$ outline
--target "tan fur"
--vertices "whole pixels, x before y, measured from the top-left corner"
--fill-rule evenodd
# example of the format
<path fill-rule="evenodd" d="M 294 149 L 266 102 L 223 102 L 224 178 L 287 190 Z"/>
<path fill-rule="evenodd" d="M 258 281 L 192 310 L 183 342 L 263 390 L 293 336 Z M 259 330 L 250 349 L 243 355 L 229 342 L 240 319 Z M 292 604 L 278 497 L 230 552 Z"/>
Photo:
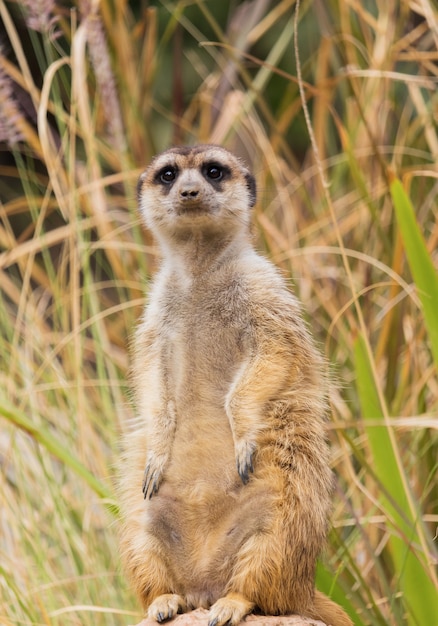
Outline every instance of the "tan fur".
<path fill-rule="evenodd" d="M 138 419 L 126 436 L 120 475 L 120 495 L 123 520 L 121 539 L 123 561 L 138 595 L 149 616 L 160 622 L 193 607 L 210 607 L 210 625 L 236 624 L 255 608 L 267 614 L 299 613 L 336 626 L 350 626 L 351 622 L 342 609 L 314 589 L 315 564 L 326 537 L 332 487 L 325 432 L 327 385 L 324 363 L 302 319 L 300 306 L 273 265 L 256 253 L 250 241 L 249 226 L 255 191 L 253 178 L 237 158 L 218 146 L 172 149 L 156 157 L 139 180 L 139 204 L 146 223 L 160 243 L 164 260 L 151 288 L 147 307 L 135 339 L 134 378 Z"/>

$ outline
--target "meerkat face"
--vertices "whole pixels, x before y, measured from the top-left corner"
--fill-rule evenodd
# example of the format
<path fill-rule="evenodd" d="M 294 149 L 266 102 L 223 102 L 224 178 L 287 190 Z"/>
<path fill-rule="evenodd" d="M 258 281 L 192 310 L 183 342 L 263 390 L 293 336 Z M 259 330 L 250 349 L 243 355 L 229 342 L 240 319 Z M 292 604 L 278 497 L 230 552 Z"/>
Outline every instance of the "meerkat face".
<path fill-rule="evenodd" d="M 238 158 L 225 149 L 218 146 L 207 145 L 173 148 L 157 156 L 141 176 L 138 183 L 138 197 L 141 211 L 147 226 L 155 233 L 174 236 L 198 231 L 219 232 L 234 231 L 248 227 L 250 219 L 250 209 L 255 203 L 256 188 L 254 178 Z"/>

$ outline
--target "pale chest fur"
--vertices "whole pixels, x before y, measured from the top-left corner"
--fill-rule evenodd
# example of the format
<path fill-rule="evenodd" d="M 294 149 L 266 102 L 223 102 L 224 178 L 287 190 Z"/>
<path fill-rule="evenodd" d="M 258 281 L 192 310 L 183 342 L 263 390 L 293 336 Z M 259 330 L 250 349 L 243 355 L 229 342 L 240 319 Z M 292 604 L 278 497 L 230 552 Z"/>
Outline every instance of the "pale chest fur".
<path fill-rule="evenodd" d="M 225 267 L 213 272 L 181 281 L 176 273 L 163 271 L 157 278 L 146 315 L 146 322 L 155 326 L 155 350 L 159 353 L 160 363 L 166 386 L 165 392 L 173 407 L 176 423 L 165 478 L 167 482 L 176 483 L 182 490 L 197 483 L 199 489 L 206 483 L 223 484 L 225 489 L 240 480 L 237 474 L 232 433 L 225 406 L 226 397 L 237 371 L 255 348 L 247 279 L 233 267 Z M 147 398 L 153 398 L 154 381 L 150 380 Z"/>
<path fill-rule="evenodd" d="M 189 403 L 192 407 L 201 403 L 205 410 L 205 402 L 224 410 L 224 398 L 237 370 L 253 347 L 254 340 L 251 324 L 251 307 L 248 301 L 248 289 L 245 279 L 227 272 L 206 278 L 199 277 L 184 285 L 179 284 L 176 278 L 167 280 L 159 295 L 162 318 L 160 322 L 160 335 L 163 346 L 163 354 L 164 364 L 169 376 L 169 389 L 175 400 L 177 407 L 181 409 Z"/>

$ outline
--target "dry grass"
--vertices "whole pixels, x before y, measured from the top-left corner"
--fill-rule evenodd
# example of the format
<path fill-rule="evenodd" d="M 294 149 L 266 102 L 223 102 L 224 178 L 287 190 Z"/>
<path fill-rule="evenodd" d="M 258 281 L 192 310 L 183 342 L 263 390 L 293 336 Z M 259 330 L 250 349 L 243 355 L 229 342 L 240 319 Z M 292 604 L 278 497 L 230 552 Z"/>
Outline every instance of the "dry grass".
<path fill-rule="evenodd" d="M 436 576 L 438 383 L 436 353 L 437 324 L 427 318 L 422 266 L 437 264 L 438 135 L 437 131 L 438 13 L 431 0 L 378 3 L 304 1 L 297 16 L 298 42 L 294 40 L 295 2 L 253 0 L 246 9 L 241 3 L 171 2 L 136 4 L 80 1 L 72 12 L 51 2 L 41 3 L 37 16 L 20 10 L 40 3 L 0 3 L 0 16 L 6 29 L 0 56 L 0 326 L 0 487 L 0 624 L 118 624 L 135 622 L 137 608 L 120 574 L 114 528 L 113 471 L 120 431 L 132 411 L 127 387 L 128 345 L 156 259 L 156 247 L 140 226 L 135 199 L 135 183 L 143 165 L 170 143 L 218 142 L 246 157 L 257 175 L 259 195 L 254 217 L 256 244 L 289 275 L 341 384 L 333 393 L 333 465 L 338 478 L 333 532 L 318 574 L 318 585 L 348 607 L 357 624 L 437 625 Z M 404 199 L 390 194 L 391 172 L 395 172 L 412 200 L 426 251 L 419 271 L 405 253 L 410 243 L 396 210 Z"/>

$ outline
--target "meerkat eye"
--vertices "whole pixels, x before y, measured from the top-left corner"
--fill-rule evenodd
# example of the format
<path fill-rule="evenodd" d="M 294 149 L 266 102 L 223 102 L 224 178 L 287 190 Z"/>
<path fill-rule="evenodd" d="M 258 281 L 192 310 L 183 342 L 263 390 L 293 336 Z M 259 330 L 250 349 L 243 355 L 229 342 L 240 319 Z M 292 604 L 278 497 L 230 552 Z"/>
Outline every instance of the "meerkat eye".
<path fill-rule="evenodd" d="M 205 173 L 207 177 L 208 178 L 214 180 L 220 180 L 223 176 L 223 169 L 221 166 L 215 165 L 214 164 L 206 167 Z"/>
<path fill-rule="evenodd" d="M 165 184 L 169 184 L 173 182 L 176 178 L 177 174 L 177 170 L 175 167 L 171 166 L 167 166 L 160 171 L 158 175 L 158 180 L 163 183 Z"/>

